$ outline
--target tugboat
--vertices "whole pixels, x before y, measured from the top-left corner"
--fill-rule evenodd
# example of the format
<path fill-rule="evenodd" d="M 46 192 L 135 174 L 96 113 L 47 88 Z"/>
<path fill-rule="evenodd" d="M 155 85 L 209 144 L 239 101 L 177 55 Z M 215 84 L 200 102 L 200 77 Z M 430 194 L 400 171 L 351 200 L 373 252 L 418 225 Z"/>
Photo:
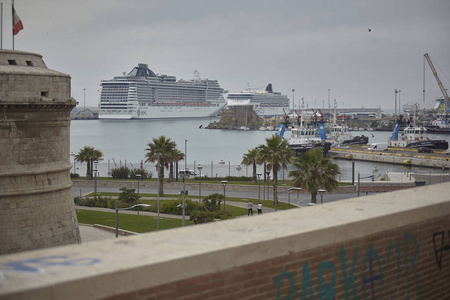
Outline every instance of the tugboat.
<path fill-rule="evenodd" d="M 314 116 L 315 120 L 312 124 L 308 125 L 304 124 L 304 120 L 303 115 L 299 116 L 295 122 L 290 122 L 290 117 L 285 114 L 285 121 L 281 124 L 280 128 L 276 134 L 282 138 L 284 134 L 287 124 L 293 126 L 291 130 L 291 135 L 288 139 L 288 147 L 294 150 L 296 154 L 303 153 L 317 147 L 321 147 L 324 158 L 327 154 L 331 147 L 331 143 L 328 141 L 326 141 L 326 136 L 325 127 L 323 121 L 317 121 L 317 113 L 314 112 Z"/>
<path fill-rule="evenodd" d="M 336 104 L 336 100 L 334 100 L 334 106 L 333 123 L 327 127 L 328 139 L 326 140 L 330 142 L 334 145 L 346 145 L 344 144 L 350 145 L 354 144 L 365 145 L 368 143 L 369 138 L 363 135 L 359 136 L 353 136 L 349 130 L 348 126 L 343 123 L 340 125 L 337 124 L 336 117 L 336 110 L 337 106 Z"/>
<path fill-rule="evenodd" d="M 418 125 L 416 120 L 414 120 L 407 125 L 404 129 L 399 139 L 399 131 L 403 122 L 401 115 L 396 124 L 392 133 L 392 136 L 389 142 L 389 147 L 401 147 L 414 148 L 425 147 L 433 149 L 440 149 L 444 150 L 448 149 L 448 142 L 445 140 L 435 140 L 424 136 L 427 130 L 424 126 Z"/>

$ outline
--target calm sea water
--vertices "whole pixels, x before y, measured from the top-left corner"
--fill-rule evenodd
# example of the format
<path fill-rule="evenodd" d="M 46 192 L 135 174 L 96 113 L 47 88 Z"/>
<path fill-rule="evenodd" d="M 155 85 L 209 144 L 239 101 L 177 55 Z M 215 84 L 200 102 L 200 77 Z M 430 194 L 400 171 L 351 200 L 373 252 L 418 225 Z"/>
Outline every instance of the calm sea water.
<path fill-rule="evenodd" d="M 200 129 L 200 124 L 204 127 L 218 118 L 210 119 L 156 120 L 72 120 L 71 125 L 70 152 L 77 153 L 85 146 L 91 146 L 103 152 L 104 160 L 99 162 L 99 176 L 107 176 L 109 170 L 115 166 L 124 165 L 135 167 L 140 167 L 141 161 L 145 162 L 145 154 L 149 144 L 153 139 L 163 135 L 177 143 L 177 148 L 182 152 L 187 154 L 186 166 L 192 169 L 200 163 L 203 167 L 202 174 L 209 176 L 226 176 L 230 175 L 251 176 L 251 168 L 244 166 L 238 171 L 237 166 L 241 163 L 243 155 L 253 148 L 265 143 L 265 139 L 271 137 L 276 131 L 241 131 Z M 362 175 L 382 175 L 388 171 L 405 171 L 404 166 L 381 164 L 376 164 L 365 162 L 355 162 L 355 169 L 357 174 L 358 170 Z M 369 143 L 387 141 L 392 133 L 389 132 L 354 132 L 355 136 L 362 134 L 369 136 Z M 340 180 L 351 180 L 352 166 L 351 161 L 336 160 L 343 174 Z M 412 168 L 407 171 L 427 173 L 439 173 L 439 169 Z M 85 164 L 75 163 L 76 172 L 83 176 L 86 171 Z M 155 174 L 154 165 L 150 163 L 143 163 L 144 167 Z M 440 137 L 436 135 L 432 137 L 448 139 L 445 135 Z M 178 167 L 185 168 L 183 160 Z M 280 173 L 280 179 L 287 175 Z M 262 167 L 258 167 L 258 172 L 262 172 Z M 223 160 L 223 164 L 218 163 Z"/>

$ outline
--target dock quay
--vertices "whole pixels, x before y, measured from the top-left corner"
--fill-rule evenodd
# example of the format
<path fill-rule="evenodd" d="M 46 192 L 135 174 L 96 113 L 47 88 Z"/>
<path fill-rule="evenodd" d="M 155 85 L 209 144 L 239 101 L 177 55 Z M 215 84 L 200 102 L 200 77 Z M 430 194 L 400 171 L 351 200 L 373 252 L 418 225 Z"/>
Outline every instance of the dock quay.
<path fill-rule="evenodd" d="M 412 149 L 399 148 L 391 148 L 387 151 L 371 151 L 367 150 L 367 146 L 353 146 L 349 148 L 331 148 L 329 152 L 330 155 L 337 159 L 341 159 L 365 161 L 381 163 L 394 164 L 409 166 L 417 166 L 435 168 L 443 168 L 448 170 L 450 167 L 450 156 L 446 155 L 444 150 L 437 150 L 433 153 L 418 153 L 417 149 L 411 148 Z"/>

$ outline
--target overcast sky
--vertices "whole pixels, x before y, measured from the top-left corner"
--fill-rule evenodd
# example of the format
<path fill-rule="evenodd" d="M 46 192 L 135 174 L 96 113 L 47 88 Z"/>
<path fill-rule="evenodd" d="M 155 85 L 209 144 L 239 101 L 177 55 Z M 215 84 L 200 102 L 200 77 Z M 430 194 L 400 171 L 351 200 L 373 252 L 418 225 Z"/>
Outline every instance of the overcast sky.
<path fill-rule="evenodd" d="M 193 78 L 193 71 L 198 70 L 201 76 L 218 80 L 222 88 L 234 93 L 247 87 L 262 88 L 272 82 L 273 89 L 287 95 L 292 100 L 293 88 L 296 107 L 303 96 L 309 107 L 328 107 L 328 92 L 329 88 L 331 102 L 336 98 L 338 106 L 355 107 L 380 107 L 393 110 L 395 99 L 394 89 L 400 89 L 401 104 L 419 102 L 423 108 L 423 54 L 429 53 L 445 87 L 450 88 L 450 0 L 444 0 L 354 0 L 330 1 L 314 0 L 308 1 L 228 0 L 224 1 L 202 0 L 52 0 L 15 0 L 15 8 L 25 27 L 15 38 L 15 49 L 40 53 L 49 68 L 72 75 L 72 95 L 82 106 L 85 98 L 86 106 L 97 106 L 100 81 L 128 72 L 139 63 L 147 63 L 152 71 L 186 79 Z M 12 49 L 10 1 L 3 0 L 3 49 Z M 432 107 L 436 97 L 443 97 L 428 65 L 426 65 L 426 106 Z"/>

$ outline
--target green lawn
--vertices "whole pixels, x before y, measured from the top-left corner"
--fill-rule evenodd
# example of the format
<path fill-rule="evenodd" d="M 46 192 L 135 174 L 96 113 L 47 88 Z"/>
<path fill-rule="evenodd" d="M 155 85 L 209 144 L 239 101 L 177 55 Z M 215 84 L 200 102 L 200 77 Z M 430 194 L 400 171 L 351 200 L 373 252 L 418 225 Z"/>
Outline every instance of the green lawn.
<path fill-rule="evenodd" d="M 140 233 L 148 232 L 157 230 L 157 217 L 150 216 L 123 214 L 119 214 L 119 229 Z M 79 209 L 78 210 L 77 215 L 79 224 L 99 224 L 115 228 L 115 212 L 101 212 Z M 160 218 L 160 229 L 166 229 L 182 227 L 182 219 L 166 218 Z M 194 225 L 194 223 L 189 220 L 189 216 L 186 216 L 185 221 L 185 225 Z"/>

